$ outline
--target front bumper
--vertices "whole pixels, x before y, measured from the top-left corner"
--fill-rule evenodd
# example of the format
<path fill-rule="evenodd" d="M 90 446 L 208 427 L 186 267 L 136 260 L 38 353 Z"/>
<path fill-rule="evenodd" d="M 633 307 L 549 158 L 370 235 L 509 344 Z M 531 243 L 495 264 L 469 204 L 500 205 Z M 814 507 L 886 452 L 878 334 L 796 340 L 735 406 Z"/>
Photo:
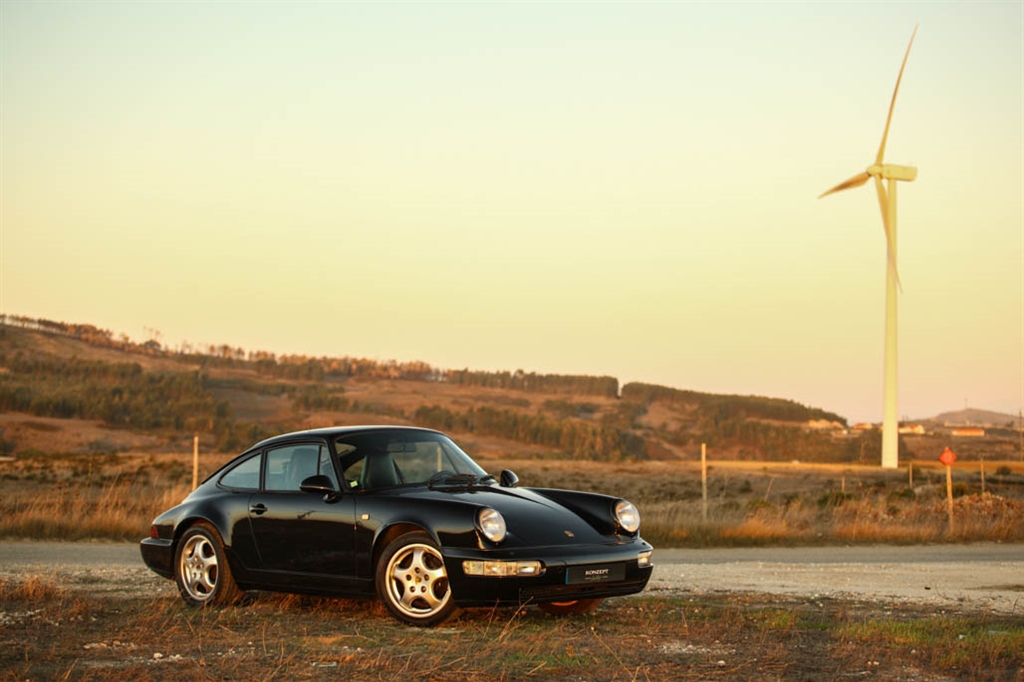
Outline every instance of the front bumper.
<path fill-rule="evenodd" d="M 645 589 L 653 570 L 653 565 L 638 566 L 639 553 L 652 550 L 651 545 L 638 538 L 632 541 L 620 544 L 489 550 L 443 550 L 446 568 L 454 599 L 459 606 L 468 607 L 506 605 L 612 597 L 637 593 Z M 543 575 L 526 577 L 500 577 L 467 575 L 462 567 L 465 560 L 475 561 L 498 560 L 541 560 L 545 569 Z M 606 568 L 609 578 L 601 579 Z"/>

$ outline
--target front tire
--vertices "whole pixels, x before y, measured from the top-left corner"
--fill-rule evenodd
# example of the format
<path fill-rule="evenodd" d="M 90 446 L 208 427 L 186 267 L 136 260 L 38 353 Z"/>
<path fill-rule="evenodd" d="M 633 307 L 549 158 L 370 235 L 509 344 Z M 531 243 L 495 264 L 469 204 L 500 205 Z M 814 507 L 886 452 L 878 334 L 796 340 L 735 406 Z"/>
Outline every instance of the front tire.
<path fill-rule="evenodd" d="M 377 565 L 376 576 L 377 591 L 387 610 L 398 620 L 414 626 L 434 626 L 445 622 L 458 615 L 460 611 L 455 605 L 442 556 L 437 546 L 427 533 L 413 532 L 398 537 L 385 548 Z"/>
<path fill-rule="evenodd" d="M 220 606 L 231 604 L 239 600 L 243 593 L 234 581 L 219 534 L 213 527 L 205 523 L 197 523 L 185 531 L 178 544 L 174 562 L 174 577 L 183 600 L 191 606 L 215 605 Z"/>
<path fill-rule="evenodd" d="M 538 604 L 539 609 L 550 615 L 561 616 L 579 615 L 589 613 L 595 610 L 604 600 L 600 598 L 595 599 L 584 599 L 562 602 L 545 602 Z"/>

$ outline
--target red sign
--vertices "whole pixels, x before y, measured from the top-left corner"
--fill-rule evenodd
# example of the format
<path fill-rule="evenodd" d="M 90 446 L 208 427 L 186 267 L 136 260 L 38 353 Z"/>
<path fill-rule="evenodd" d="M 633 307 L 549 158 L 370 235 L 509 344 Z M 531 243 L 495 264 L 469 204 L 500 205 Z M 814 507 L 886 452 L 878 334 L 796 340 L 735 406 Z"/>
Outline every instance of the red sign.
<path fill-rule="evenodd" d="M 943 464 L 947 466 L 951 466 L 956 459 L 956 454 L 947 447 L 939 456 L 939 461 Z"/>

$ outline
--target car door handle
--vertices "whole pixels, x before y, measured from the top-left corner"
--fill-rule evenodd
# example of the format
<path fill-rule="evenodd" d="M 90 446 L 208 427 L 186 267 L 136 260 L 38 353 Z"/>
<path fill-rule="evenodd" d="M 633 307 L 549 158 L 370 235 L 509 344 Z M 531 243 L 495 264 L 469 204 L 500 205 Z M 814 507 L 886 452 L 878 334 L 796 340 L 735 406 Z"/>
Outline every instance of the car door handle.
<path fill-rule="evenodd" d="M 259 504 L 250 505 L 249 512 L 257 515 L 261 515 L 267 511 L 267 507 L 262 503 L 257 503 Z"/>

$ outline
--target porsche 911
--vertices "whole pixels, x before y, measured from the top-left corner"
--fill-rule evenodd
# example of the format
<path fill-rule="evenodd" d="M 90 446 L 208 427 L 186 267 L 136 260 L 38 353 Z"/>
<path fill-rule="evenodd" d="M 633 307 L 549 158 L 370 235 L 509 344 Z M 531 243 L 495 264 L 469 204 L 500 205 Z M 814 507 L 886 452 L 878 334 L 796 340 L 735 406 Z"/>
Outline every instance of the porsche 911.
<path fill-rule="evenodd" d="M 551 614 L 566 615 L 590 612 L 606 598 L 642 592 L 652 573 L 652 547 L 639 536 L 640 514 L 632 502 L 611 496 L 568 490 L 520 487 L 515 473 L 503 469 L 496 480 L 442 432 L 410 427 L 369 426 L 316 429 L 281 435 L 256 444 L 215 472 L 176 506 L 155 518 L 140 551 L 149 569 L 175 582 L 184 601 L 193 606 L 230 604 L 248 590 L 266 590 L 352 598 L 379 598 L 394 617 L 410 625 L 431 626 L 450 620 L 464 608 L 535 605 Z"/>

